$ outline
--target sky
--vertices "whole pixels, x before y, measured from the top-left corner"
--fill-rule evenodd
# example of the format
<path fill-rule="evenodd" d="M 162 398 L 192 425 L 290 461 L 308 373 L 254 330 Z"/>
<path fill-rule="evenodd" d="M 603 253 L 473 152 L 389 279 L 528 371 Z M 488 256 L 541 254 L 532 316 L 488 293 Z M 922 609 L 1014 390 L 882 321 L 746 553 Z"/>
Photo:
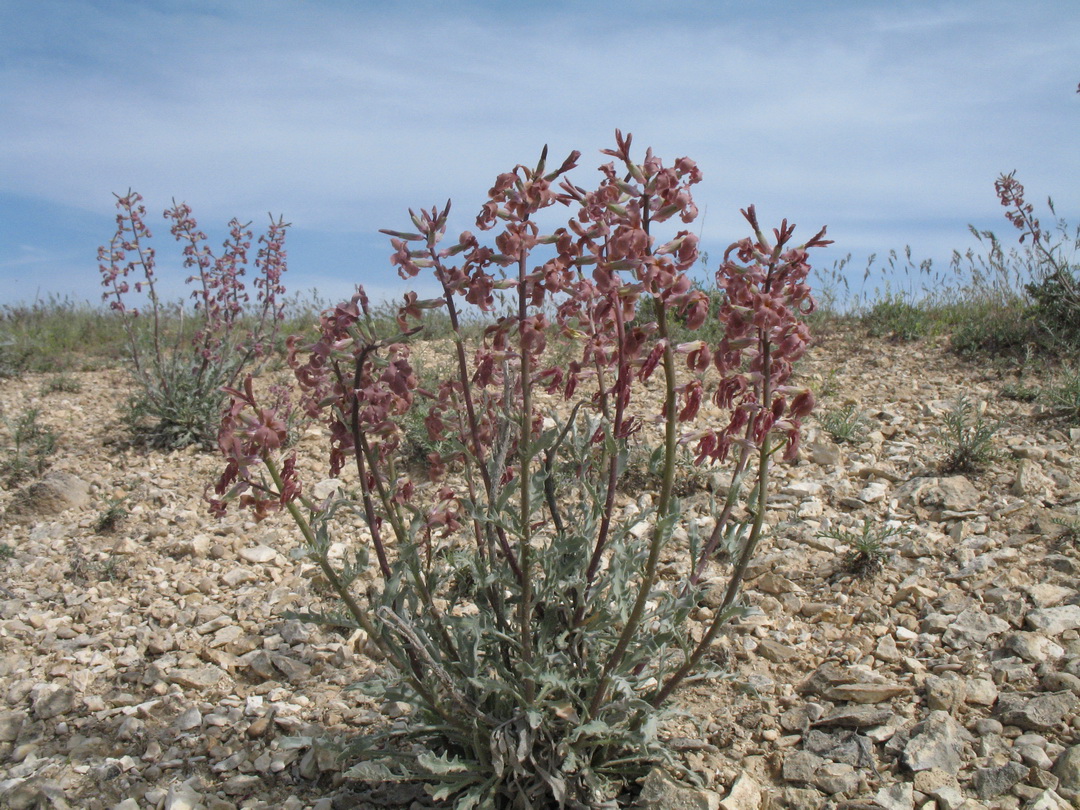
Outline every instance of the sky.
<path fill-rule="evenodd" d="M 705 177 L 694 193 L 703 216 L 692 226 L 713 258 L 747 233 L 738 211 L 753 203 L 765 225 L 787 218 L 808 238 L 823 224 L 837 244 L 810 257 L 823 270 L 850 253 L 851 288 L 860 289 L 866 257 L 910 246 L 913 258 L 944 270 L 952 253 L 975 245 L 968 224 L 1016 239 L 993 192 L 996 176 L 1014 169 L 1037 205 L 1051 195 L 1065 219 L 1080 221 L 1080 55 L 1080 5 L 1074 0 L 876 2 L 872 0 L 747 0 L 480 2 L 368 2 L 364 0 L 0 0 L 0 306 L 60 298 L 97 303 L 102 295 L 96 252 L 114 233 L 114 194 L 136 189 L 146 200 L 164 297 L 182 297 L 185 274 L 161 213 L 173 199 L 187 202 L 216 247 L 234 216 L 260 230 L 273 213 L 289 221 L 287 288 L 331 301 L 346 298 L 360 282 L 373 298 L 397 297 L 408 288 L 388 262 L 391 249 L 379 228 L 409 229 L 408 209 L 454 202 L 450 233 L 469 229 L 497 173 L 534 162 L 546 143 L 554 160 L 580 149 L 577 185 L 594 185 L 616 128 L 632 133 L 639 156 L 648 145 L 669 165 L 684 154 L 697 161 Z"/>

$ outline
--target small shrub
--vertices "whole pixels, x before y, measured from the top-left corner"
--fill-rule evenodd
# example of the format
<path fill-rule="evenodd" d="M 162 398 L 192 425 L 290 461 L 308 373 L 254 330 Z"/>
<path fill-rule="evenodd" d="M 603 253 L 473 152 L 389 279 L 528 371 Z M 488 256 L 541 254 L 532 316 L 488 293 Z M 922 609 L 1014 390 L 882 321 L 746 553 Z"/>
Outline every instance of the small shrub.
<path fill-rule="evenodd" d="M 1080 543 L 1080 518 L 1053 518 L 1054 523 L 1063 527 L 1063 531 L 1058 534 L 1057 539 L 1060 543 Z"/>
<path fill-rule="evenodd" d="M 1024 356 L 1033 349 L 1042 350 L 1044 341 L 1026 306 L 1019 301 L 1007 307 L 997 306 L 983 306 L 973 301 L 966 308 L 966 317 L 955 328 L 950 339 L 950 345 L 957 354 L 967 358 L 979 356 Z"/>
<path fill-rule="evenodd" d="M 1080 422 L 1080 367 L 1067 371 L 1059 384 L 1054 386 L 1048 391 L 1047 398 L 1050 405 L 1061 412 L 1064 417 L 1073 422 Z"/>
<path fill-rule="evenodd" d="M 1002 387 L 1000 394 L 1003 398 L 1024 403 L 1031 403 L 1036 401 L 1040 396 L 1038 388 L 1033 387 L 1020 384 L 1008 384 Z"/>
<path fill-rule="evenodd" d="M 1057 216 L 1053 201 L 1048 199 L 1048 209 L 1055 220 L 1053 228 L 1046 229 L 1035 215 L 1033 205 L 1027 202 L 1023 185 L 1012 174 L 1001 174 L 994 185 L 1002 206 L 1007 207 L 1006 218 L 1021 232 L 1020 241 L 1022 245 L 1027 239 L 1037 269 L 1035 277 L 1025 288 L 1033 303 L 1033 319 L 1050 337 L 1055 346 L 1070 352 L 1080 351 L 1080 277 L 1073 261 L 1075 253 L 1080 247 L 1080 224 L 1073 228 Z"/>
<path fill-rule="evenodd" d="M 825 374 L 818 388 L 817 394 L 819 399 L 824 399 L 834 397 L 840 390 L 840 369 L 834 367 Z"/>
<path fill-rule="evenodd" d="M 887 556 L 886 541 L 893 537 L 906 534 L 906 529 L 886 524 L 875 526 L 873 520 L 868 517 L 864 521 L 860 531 L 855 532 L 848 529 L 836 528 L 821 532 L 819 536 L 834 539 L 844 544 L 848 549 L 844 559 L 845 570 L 861 578 L 870 578 L 880 571 Z"/>
<path fill-rule="evenodd" d="M 195 444 L 210 448 L 216 441 L 219 418 L 226 397 L 222 388 L 234 385 L 245 372 L 257 372 L 276 346 L 279 323 L 284 317 L 284 288 L 280 279 L 286 268 L 284 242 L 287 225 L 281 218 L 271 220 L 267 232 L 258 239 L 254 305 L 243 283 L 253 232 L 234 218 L 220 256 L 214 256 L 187 205 L 174 202 L 164 215 L 176 240 L 183 245 L 184 267 L 193 273 L 186 281 L 195 283 L 195 314 L 186 316 L 183 307 L 171 308 L 158 297 L 155 254 L 141 196 L 131 191 L 124 197 L 117 195 L 117 230 L 109 245 L 98 248 L 99 268 L 107 291 L 102 296 L 120 317 L 126 331 L 129 357 L 139 391 L 132 403 L 128 424 L 136 439 L 159 448 L 176 449 Z M 142 313 L 128 303 L 132 288 L 147 297 L 148 312 Z M 177 320 L 182 326 L 170 335 L 166 325 Z M 133 273 L 138 280 L 132 284 L 128 279 Z"/>
<path fill-rule="evenodd" d="M 631 138 L 618 133 L 598 188 L 587 192 L 566 179 L 580 154 L 549 170 L 544 153 L 535 169 L 520 165 L 496 179 L 476 223 L 497 233 L 486 245 L 468 231 L 443 248 L 450 206 L 412 213 L 413 231 L 390 231 L 394 263 L 406 279 L 429 269 L 441 288 L 441 298 L 424 300 L 409 292 L 395 319 L 377 321 L 363 291 L 323 314 L 316 344 L 291 358 L 305 411 L 330 427 L 329 475 L 355 464 L 357 495 L 311 503 L 293 452 L 283 451 L 285 421 L 257 398 L 249 376 L 233 396 L 220 433 L 226 464 L 210 507 L 219 515 L 235 500 L 261 517 L 287 509 L 341 607 L 305 614 L 305 618 L 363 629 L 388 662 L 383 675 L 360 686 L 380 700 L 404 701 L 414 710 L 399 723 L 357 740 L 345 754 L 358 760 L 347 774 L 370 781 L 417 781 L 458 808 L 605 807 L 655 763 L 673 761 L 659 729 L 674 689 L 708 666 L 708 653 L 722 626 L 737 612 L 742 580 L 763 534 L 771 464 L 796 457 L 802 421 L 814 407 L 812 394 L 790 384 L 792 366 L 804 353 L 810 337 L 802 318 L 811 308 L 806 249 L 826 244 L 824 229 L 799 246 L 787 221 L 771 232 L 761 229 L 753 206 L 743 212 L 753 234 L 730 248 L 717 272 L 721 342 L 673 340 L 676 315 L 693 334 L 707 323 L 712 302 L 686 275 L 697 259 L 696 237 L 685 229 L 662 241 L 653 234 L 674 216 L 689 224 L 698 213 L 689 190 L 701 174 L 687 157 L 666 168 L 650 151 L 642 164 L 630 159 Z M 701 538 L 674 493 L 681 445 L 693 447 L 697 462 L 728 463 L 732 482 L 711 534 Z M 616 505 L 632 437 L 655 426 L 661 434 L 660 489 L 650 504 Z M 421 397 L 410 348 L 429 309 L 449 320 L 451 368 Z M 723 602 L 698 635 L 687 628 L 710 563 L 721 544 L 736 550 Z M 430 439 L 448 441 L 447 454 L 430 458 L 421 483 L 401 463 L 404 416 L 421 408 Z M 660 560 L 681 522 L 689 538 L 680 580 L 660 577 Z M 543 235 L 533 221 L 555 204 L 572 207 L 568 225 Z M 350 525 L 334 517 L 340 509 L 363 515 L 366 533 L 335 541 Z M 727 416 L 693 425 L 706 401 L 718 403 Z M 472 308 L 487 316 L 485 329 L 470 331 L 461 313 Z M 576 347 L 569 363 L 551 365 L 556 342 Z M 656 318 L 644 323 L 637 308 L 651 297 Z M 643 384 L 655 374 L 662 385 L 659 403 Z M 463 476 L 443 476 L 450 462 L 465 466 Z M 349 549 L 340 565 L 329 554 L 343 545 Z M 363 590 L 352 586 L 370 568 Z"/>
<path fill-rule="evenodd" d="M 97 533 L 105 533 L 114 531 L 117 527 L 128 515 L 127 509 L 123 507 L 121 499 L 110 499 L 107 503 L 106 507 L 99 515 L 94 525 L 94 531 Z"/>
<path fill-rule="evenodd" d="M 663 447 L 650 448 L 639 444 L 633 444 L 628 450 L 626 466 L 620 478 L 620 490 L 626 494 L 636 497 L 644 493 L 657 493 L 663 488 L 664 462 Z M 673 493 L 681 499 L 709 490 L 708 476 L 705 470 L 693 463 L 693 456 L 687 452 L 682 452 L 677 456 L 673 485 Z"/>
<path fill-rule="evenodd" d="M 953 407 L 944 417 L 942 426 L 938 433 L 937 440 L 946 453 L 941 465 L 942 471 L 948 473 L 976 473 L 998 456 L 991 440 L 1001 426 L 1002 422 L 989 422 L 978 413 L 967 396 L 961 393 Z"/>
<path fill-rule="evenodd" d="M 908 301 L 905 297 L 896 295 L 886 295 L 883 299 L 875 303 L 864 317 L 863 321 L 871 335 L 877 337 L 888 337 L 894 340 L 906 342 L 925 337 L 930 332 L 930 322 L 926 307 Z"/>
<path fill-rule="evenodd" d="M 821 426 L 835 441 L 843 443 L 853 443 L 861 440 L 868 433 L 869 425 L 867 419 L 857 408 L 854 404 L 849 404 L 839 408 L 831 409 L 819 415 L 818 420 Z"/>
<path fill-rule="evenodd" d="M 79 393 L 82 389 L 82 383 L 76 378 L 69 374 L 62 372 L 50 378 L 43 383 L 41 389 L 41 394 L 44 396 L 53 393 Z"/>
<path fill-rule="evenodd" d="M 13 420 L 6 421 L 11 443 L 0 462 L 0 473 L 3 477 L 5 487 L 12 487 L 28 479 L 41 475 L 51 463 L 50 458 L 56 449 L 57 435 L 50 429 L 38 423 L 39 409 L 31 407 Z"/>
<path fill-rule="evenodd" d="M 16 549 L 8 543 L 4 542 L 0 544 L 0 561 L 4 561 L 12 559 L 15 555 Z"/>

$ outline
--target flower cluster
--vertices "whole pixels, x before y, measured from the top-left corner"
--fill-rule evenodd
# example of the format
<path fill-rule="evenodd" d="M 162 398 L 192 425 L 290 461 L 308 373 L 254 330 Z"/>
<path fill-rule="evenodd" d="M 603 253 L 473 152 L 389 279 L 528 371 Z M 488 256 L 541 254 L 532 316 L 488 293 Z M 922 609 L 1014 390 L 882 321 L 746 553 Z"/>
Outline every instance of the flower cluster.
<path fill-rule="evenodd" d="M 275 457 L 286 445 L 288 433 L 287 423 L 289 407 L 287 399 L 278 397 L 278 401 L 269 406 L 259 406 L 253 393 L 252 378 L 248 375 L 241 390 L 229 388 L 225 389 L 231 398 L 230 406 L 222 419 L 218 442 L 220 450 L 228 462 L 214 488 L 215 494 L 224 498 L 208 498 L 211 512 L 218 516 L 224 515 L 226 501 L 237 500 L 242 507 L 250 508 L 258 521 L 296 499 L 301 495 L 302 486 L 296 471 L 296 453 L 287 454 L 279 470 L 273 466 Z"/>
<path fill-rule="evenodd" d="M 102 276 L 102 285 L 108 288 L 102 297 L 109 302 L 110 308 L 122 314 L 136 316 L 140 313 L 137 308 L 127 306 L 124 296 L 133 289 L 127 278 L 137 267 L 142 269 L 142 279 L 135 281 L 133 286 L 136 292 L 142 292 L 144 284 L 149 284 L 152 291 L 155 278 L 155 252 L 153 247 L 142 243 L 152 238 L 152 234 L 145 222 L 146 209 L 139 194 L 130 190 L 125 196 L 116 195 L 119 212 L 116 216 L 117 230 L 108 247 L 103 246 L 98 249 L 99 270 Z M 129 260 L 128 253 L 135 253 L 134 257 Z"/>
<path fill-rule="evenodd" d="M 706 430 L 697 443 L 698 459 L 724 461 L 733 443 L 752 450 L 762 446 L 771 432 L 781 433 L 786 439 L 785 460 L 793 460 L 797 454 L 802 419 L 811 412 L 815 402 L 809 389 L 788 387 L 793 365 L 805 353 L 810 335 L 802 318 L 815 307 L 806 281 L 810 269 L 806 249 L 828 245 L 823 230 L 799 247 L 788 247 L 795 229 L 785 220 L 770 241 L 761 231 L 753 205 L 742 213 L 756 235 L 729 246 L 717 274 L 717 285 L 725 293 L 718 315 L 727 328 L 711 359 L 721 378 L 713 397 L 716 405 L 731 412 L 730 422 L 720 430 Z"/>
<path fill-rule="evenodd" d="M 1033 242 L 1036 246 L 1041 242 L 1043 234 L 1039 220 L 1035 218 L 1033 205 L 1025 201 L 1025 191 L 1023 186 L 1015 177 L 1015 172 L 1001 175 L 995 182 L 995 189 L 1001 205 L 1009 209 L 1006 213 L 1006 217 L 1018 230 L 1022 231 L 1019 242 L 1023 243 L 1028 235 L 1032 236 Z"/>

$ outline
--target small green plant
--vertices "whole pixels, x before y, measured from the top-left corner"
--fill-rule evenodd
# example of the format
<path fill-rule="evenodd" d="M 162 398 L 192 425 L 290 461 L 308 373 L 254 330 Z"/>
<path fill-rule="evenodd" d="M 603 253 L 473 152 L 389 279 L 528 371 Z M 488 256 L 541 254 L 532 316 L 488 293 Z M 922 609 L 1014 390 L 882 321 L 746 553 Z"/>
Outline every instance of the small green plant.
<path fill-rule="evenodd" d="M 1080 543 L 1080 518 L 1053 518 L 1054 523 L 1063 527 L 1063 531 L 1058 536 L 1059 543 Z"/>
<path fill-rule="evenodd" d="M 819 400 L 835 396 L 840 390 L 840 368 L 834 367 L 829 370 L 824 376 L 818 387 L 817 395 Z"/>
<path fill-rule="evenodd" d="M 952 409 L 944 415 L 943 424 L 938 433 L 937 440 L 946 453 L 940 465 L 944 473 L 975 473 L 997 457 L 992 438 L 1003 423 L 988 421 L 979 413 L 965 393 L 961 394 L 956 400 Z"/>
<path fill-rule="evenodd" d="M 1047 396 L 1050 405 L 1060 412 L 1067 419 L 1073 422 L 1080 422 L 1080 366 L 1066 372 L 1060 383 L 1049 390 Z"/>
<path fill-rule="evenodd" d="M 110 554 L 104 559 L 99 561 L 96 566 L 96 577 L 98 581 L 119 582 L 128 578 L 128 570 L 123 558 L 115 554 Z"/>
<path fill-rule="evenodd" d="M 1039 397 L 1039 389 L 1034 387 L 1017 383 L 1015 384 L 1011 383 L 1003 386 L 1000 392 L 1002 398 L 1024 403 L 1031 403 L 1036 401 Z"/>
<path fill-rule="evenodd" d="M 95 532 L 100 533 L 105 533 L 114 531 L 117 527 L 128 515 L 127 509 L 123 507 L 123 503 L 122 499 L 109 499 L 105 508 L 99 515 L 94 525 Z"/>
<path fill-rule="evenodd" d="M 51 377 L 42 384 L 41 393 L 44 396 L 53 393 L 79 393 L 82 389 L 82 383 L 76 378 L 70 374 L 65 372 L 61 372 Z"/>
<path fill-rule="evenodd" d="M 862 320 L 871 335 L 877 337 L 888 337 L 896 341 L 908 342 L 926 336 L 930 330 L 930 320 L 926 306 L 913 303 L 904 296 L 890 294 L 886 294 L 884 298 L 876 302 Z"/>
<path fill-rule="evenodd" d="M 4 541 L 3 543 L 0 543 L 0 560 L 5 561 L 11 559 L 15 556 L 16 551 L 14 547 Z"/>
<path fill-rule="evenodd" d="M 619 482 L 620 490 L 632 496 L 650 492 L 655 493 L 660 491 L 663 485 L 664 463 L 663 447 L 651 448 L 635 443 L 629 449 L 625 468 Z M 708 476 L 705 470 L 693 463 L 693 456 L 688 452 L 683 451 L 677 458 L 674 474 L 673 491 L 677 497 L 684 498 L 709 490 Z"/>
<path fill-rule="evenodd" d="M 884 524 L 876 526 L 871 518 L 865 518 L 860 531 L 854 531 L 843 528 L 835 528 L 820 532 L 819 537 L 834 539 L 844 544 L 848 549 L 843 562 L 845 570 L 861 578 L 868 578 L 877 574 L 882 568 L 887 555 L 886 541 L 893 537 L 907 534 L 906 528 Z"/>
<path fill-rule="evenodd" d="M 869 426 L 868 420 L 857 408 L 854 404 L 850 403 L 840 408 L 831 409 L 821 414 L 818 419 L 821 426 L 835 441 L 843 443 L 853 443 L 859 441 L 868 432 Z"/>
<path fill-rule="evenodd" d="M 30 408 L 14 419 L 6 422 L 10 436 L 10 444 L 0 463 L 0 472 L 6 487 L 11 487 L 27 479 L 38 476 L 46 470 L 50 463 L 50 457 L 56 449 L 57 435 L 50 429 L 39 424 L 38 419 L 40 412 L 38 408 Z"/>
<path fill-rule="evenodd" d="M 79 585 L 103 581 L 116 582 L 127 578 L 127 570 L 122 558 L 115 554 L 109 554 L 101 559 L 96 559 L 86 553 L 82 545 L 78 543 L 72 543 L 69 548 L 69 560 L 68 569 L 65 573 L 65 578 Z"/>

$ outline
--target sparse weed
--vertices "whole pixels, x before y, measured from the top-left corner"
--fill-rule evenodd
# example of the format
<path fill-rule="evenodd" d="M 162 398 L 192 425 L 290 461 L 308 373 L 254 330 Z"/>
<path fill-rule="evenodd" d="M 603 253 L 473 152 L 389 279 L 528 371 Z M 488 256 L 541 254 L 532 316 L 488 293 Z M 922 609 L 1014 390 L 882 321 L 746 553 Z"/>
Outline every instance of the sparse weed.
<path fill-rule="evenodd" d="M 53 393 L 79 393 L 82 389 L 82 384 L 78 379 L 67 373 L 62 372 L 51 377 L 42 384 L 41 393 L 44 396 Z"/>
<path fill-rule="evenodd" d="M 1080 366 L 1066 371 L 1060 383 L 1054 386 L 1048 391 L 1047 396 L 1050 405 L 1061 412 L 1066 419 L 1073 422 L 1080 422 Z"/>
<path fill-rule="evenodd" d="M 1074 543 L 1080 543 L 1080 518 L 1053 518 L 1054 523 L 1063 527 L 1063 531 L 1058 536 L 1058 540 L 1063 543 L 1067 542 Z"/>
<path fill-rule="evenodd" d="M 85 549 L 78 543 L 72 543 L 69 548 L 69 558 L 68 569 L 64 576 L 75 584 L 84 585 L 91 582 L 99 582 L 103 581 L 116 582 L 127 578 L 128 574 L 126 566 L 120 556 L 110 553 L 102 559 L 95 559 L 86 553 Z"/>
<path fill-rule="evenodd" d="M 974 406 L 966 394 L 961 394 L 956 400 L 954 406 L 943 418 L 943 424 L 938 433 L 937 440 L 946 453 L 940 465 L 944 473 L 973 473 L 979 471 L 998 456 L 991 440 L 1003 423 L 986 421 Z"/>
<path fill-rule="evenodd" d="M 3 478 L 4 486 L 10 488 L 30 478 L 41 475 L 48 467 L 57 444 L 57 434 L 50 429 L 39 424 L 38 419 L 40 412 L 38 408 L 30 408 L 14 419 L 6 422 L 10 437 L 10 444 L 0 462 L 0 474 Z"/>
<path fill-rule="evenodd" d="M 646 493 L 659 493 L 663 486 L 664 464 L 663 447 L 652 448 L 639 444 L 634 444 L 628 450 L 626 465 L 619 483 L 619 489 L 626 494 L 636 496 Z M 676 463 L 672 485 L 674 494 L 681 499 L 709 490 L 708 472 L 693 463 L 693 458 L 688 451 L 679 453 Z"/>
<path fill-rule="evenodd" d="M 831 398 L 837 394 L 840 390 L 840 368 L 834 367 L 829 370 L 824 376 L 818 387 L 817 395 L 819 399 Z"/>
<path fill-rule="evenodd" d="M 114 531 L 117 527 L 128 515 L 127 509 L 123 507 L 123 503 L 122 499 L 109 499 L 105 508 L 99 515 L 94 525 L 94 531 L 97 533 L 105 533 Z"/>
<path fill-rule="evenodd" d="M 859 532 L 843 528 L 835 528 L 820 532 L 819 537 L 835 539 L 847 546 L 848 550 L 844 558 L 844 566 L 847 571 L 861 578 L 868 578 L 877 574 L 882 568 L 888 553 L 885 544 L 890 538 L 906 534 L 906 528 L 885 524 L 875 525 L 873 519 L 866 517 Z"/>
<path fill-rule="evenodd" d="M 876 337 L 889 337 L 894 340 L 905 342 L 925 337 L 931 331 L 930 318 L 927 306 L 914 303 L 902 296 L 887 294 L 884 298 L 875 303 L 863 319 L 870 334 Z"/>
<path fill-rule="evenodd" d="M 1040 395 L 1039 389 L 1035 387 L 1021 384 L 1012 384 L 1010 383 L 1002 387 L 1000 394 L 1002 398 L 1024 403 L 1031 403 L 1036 401 Z"/>
<path fill-rule="evenodd" d="M 859 441 L 865 436 L 869 429 L 868 421 L 855 405 L 850 403 L 840 408 L 831 409 L 821 414 L 818 419 L 821 426 L 835 441 L 845 443 L 854 443 Z"/>
<path fill-rule="evenodd" d="M 8 543 L 4 542 L 0 544 L 0 561 L 4 561 L 12 559 L 16 553 L 16 549 Z"/>

